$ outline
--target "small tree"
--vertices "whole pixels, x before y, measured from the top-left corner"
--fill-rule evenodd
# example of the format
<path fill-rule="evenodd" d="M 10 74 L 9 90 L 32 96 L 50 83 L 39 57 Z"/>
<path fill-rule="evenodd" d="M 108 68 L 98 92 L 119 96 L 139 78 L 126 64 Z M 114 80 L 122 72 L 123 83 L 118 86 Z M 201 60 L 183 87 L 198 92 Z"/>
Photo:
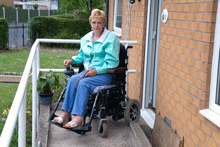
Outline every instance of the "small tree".
<path fill-rule="evenodd" d="M 92 10 L 92 9 L 97 8 L 103 10 L 104 8 L 103 6 L 105 1 L 103 0 L 60 0 L 59 10 L 65 11 L 69 12 L 72 11 L 79 9 L 80 10 L 86 10 L 88 15 L 90 15 Z"/>
<path fill-rule="evenodd" d="M 33 6 L 35 10 L 37 10 L 39 5 L 38 4 L 34 4 Z"/>

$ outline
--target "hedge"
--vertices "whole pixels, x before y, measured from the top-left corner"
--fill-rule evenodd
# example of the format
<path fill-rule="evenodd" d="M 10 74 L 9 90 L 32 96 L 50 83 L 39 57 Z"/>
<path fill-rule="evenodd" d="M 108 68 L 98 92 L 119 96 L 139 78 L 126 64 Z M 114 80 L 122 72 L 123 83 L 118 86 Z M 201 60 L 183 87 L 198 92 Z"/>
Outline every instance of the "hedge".
<path fill-rule="evenodd" d="M 54 15 L 50 17 L 60 18 L 73 19 L 74 19 L 74 15 L 70 14 L 63 14 L 59 15 Z"/>
<path fill-rule="evenodd" d="M 40 17 L 35 17 L 30 20 L 29 30 L 31 41 L 32 39 L 32 44 L 36 39 L 37 38 L 41 38 L 60 39 L 79 39 L 83 36 L 90 31 L 91 31 L 91 27 L 89 23 L 89 20 L 79 20 L 63 18 L 51 16 L 50 17 L 46 16 L 42 16 Z M 51 46 L 56 46 L 68 48 L 78 47 L 80 45 L 72 44 L 48 44 Z M 68 16 L 67 16 L 68 18 L 70 17 Z"/>
<path fill-rule="evenodd" d="M 2 18 L 0 18 L 0 49 L 6 50 L 7 49 L 8 37 L 8 23 L 6 19 Z"/>

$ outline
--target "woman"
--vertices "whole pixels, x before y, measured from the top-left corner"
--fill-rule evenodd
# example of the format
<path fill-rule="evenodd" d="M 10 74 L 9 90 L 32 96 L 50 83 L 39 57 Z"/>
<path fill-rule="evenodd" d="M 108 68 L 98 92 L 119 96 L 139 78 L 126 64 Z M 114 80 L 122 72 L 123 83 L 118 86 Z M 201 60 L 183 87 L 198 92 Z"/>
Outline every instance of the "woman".
<path fill-rule="evenodd" d="M 70 66 L 69 65 L 81 63 L 83 62 L 85 70 L 76 75 L 72 76 L 68 81 L 65 96 L 64 102 L 62 108 L 63 112 L 61 116 L 54 118 L 54 122 L 64 125 L 62 126 L 68 128 L 73 128 L 81 126 L 82 124 L 84 114 L 87 104 L 89 95 L 97 86 L 110 84 L 111 80 L 111 75 L 107 74 L 107 70 L 113 68 L 117 67 L 119 63 L 119 52 L 120 42 L 118 38 L 111 33 L 104 27 L 106 19 L 105 12 L 97 9 L 94 9 L 89 19 L 92 31 L 85 35 L 80 41 L 80 45 L 81 47 L 79 51 L 78 56 L 70 60 L 64 60 L 63 64 L 66 68 Z M 77 85 L 76 80 L 85 74 L 84 78 L 80 80 Z M 69 120 L 69 117 L 71 114 L 75 116 L 73 120 Z M 87 67 L 86 63 L 89 63 Z"/>

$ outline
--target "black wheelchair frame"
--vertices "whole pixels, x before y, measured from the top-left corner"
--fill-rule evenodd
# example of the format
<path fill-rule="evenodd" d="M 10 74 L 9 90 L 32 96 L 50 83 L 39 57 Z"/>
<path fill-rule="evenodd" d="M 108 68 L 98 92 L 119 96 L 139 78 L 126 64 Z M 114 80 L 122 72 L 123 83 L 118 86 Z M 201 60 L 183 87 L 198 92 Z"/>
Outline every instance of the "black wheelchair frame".
<path fill-rule="evenodd" d="M 119 60 L 120 59 L 119 67 L 112 69 L 108 70 L 108 73 L 113 74 L 115 77 L 114 84 L 106 87 L 102 87 L 101 89 L 94 93 L 90 94 L 85 113 L 84 117 L 83 126 L 79 128 L 64 128 L 69 130 L 80 134 L 84 134 L 87 132 L 91 131 L 91 124 L 93 118 L 99 118 L 98 128 L 98 132 L 100 136 L 104 138 L 107 137 L 108 132 L 107 121 L 107 116 L 111 116 L 114 121 L 124 118 L 127 123 L 131 122 L 135 122 L 139 120 L 140 114 L 140 106 L 139 102 L 135 99 L 129 99 L 126 95 L 125 86 L 126 82 L 125 80 L 126 76 L 125 72 L 127 71 L 127 64 L 128 59 L 127 52 L 129 48 L 133 47 L 128 45 L 127 50 L 121 43 L 120 48 Z M 66 89 L 65 87 L 60 96 L 56 106 L 50 118 L 49 117 L 49 122 L 60 127 L 64 127 L 59 124 L 51 121 L 57 116 L 55 113 L 57 110 L 60 103 L 64 98 L 65 93 Z M 70 76 L 74 74 L 74 69 L 67 69 L 66 74 Z M 75 65 L 79 68 L 79 72 L 83 70 L 83 65 Z M 89 117 L 89 122 L 85 122 L 87 117 Z"/>

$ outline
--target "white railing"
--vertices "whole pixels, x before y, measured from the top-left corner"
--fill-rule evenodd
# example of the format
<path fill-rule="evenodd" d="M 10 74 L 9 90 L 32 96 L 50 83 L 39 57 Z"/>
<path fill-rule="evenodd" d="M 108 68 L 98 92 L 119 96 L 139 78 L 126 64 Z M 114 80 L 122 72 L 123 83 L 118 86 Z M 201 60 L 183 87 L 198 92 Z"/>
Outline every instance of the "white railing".
<path fill-rule="evenodd" d="M 62 72 L 65 70 L 63 69 L 40 69 L 40 42 L 49 43 L 80 43 L 80 40 L 55 39 L 37 39 L 33 45 L 30 52 L 24 71 L 19 85 L 14 99 L 10 109 L 10 112 L 5 123 L 0 139 L 0 147 L 8 147 L 10 144 L 13 133 L 16 124 L 17 118 L 18 117 L 19 117 L 18 138 L 18 147 L 22 147 L 26 146 L 26 88 L 28 81 L 31 69 L 32 67 L 32 147 L 36 147 L 36 138 L 38 121 L 38 117 L 39 113 L 37 107 L 38 109 L 38 102 L 37 83 L 38 75 L 40 71 L 45 72 L 49 72 L 47 71 L 52 70 L 54 72 Z M 137 44 L 137 41 L 119 41 L 126 46 L 130 44 Z"/>

